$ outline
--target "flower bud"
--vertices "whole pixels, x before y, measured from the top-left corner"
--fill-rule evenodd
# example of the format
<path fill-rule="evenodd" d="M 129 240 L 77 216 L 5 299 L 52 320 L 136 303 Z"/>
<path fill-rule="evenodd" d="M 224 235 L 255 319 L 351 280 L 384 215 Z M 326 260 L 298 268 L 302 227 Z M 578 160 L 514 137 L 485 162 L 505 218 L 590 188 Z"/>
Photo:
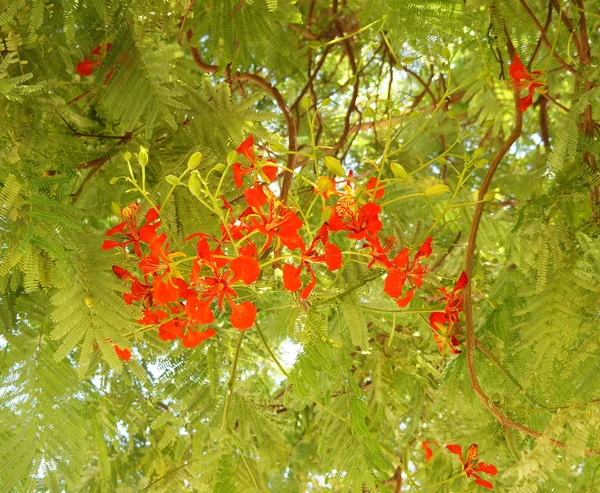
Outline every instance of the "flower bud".
<path fill-rule="evenodd" d="M 427 197 L 431 197 L 443 195 L 445 193 L 449 190 L 449 186 L 442 184 L 438 184 L 429 187 L 424 190 L 424 195 Z"/>
<path fill-rule="evenodd" d="M 188 170 L 193 170 L 197 168 L 199 166 L 202 159 L 202 153 L 198 152 L 193 153 L 188 160 L 187 167 Z"/>
<path fill-rule="evenodd" d="M 399 178 L 404 181 L 408 179 L 410 177 L 403 166 L 396 162 L 392 162 L 390 165 L 391 170 L 394 175 L 398 178 Z"/>
<path fill-rule="evenodd" d="M 147 165 L 149 158 L 147 150 L 142 147 L 141 147 L 140 151 L 138 154 L 138 159 L 139 163 L 143 168 Z"/>
<path fill-rule="evenodd" d="M 328 155 L 324 158 L 327 169 L 339 177 L 345 177 L 346 173 L 340 162 L 337 158 Z"/>

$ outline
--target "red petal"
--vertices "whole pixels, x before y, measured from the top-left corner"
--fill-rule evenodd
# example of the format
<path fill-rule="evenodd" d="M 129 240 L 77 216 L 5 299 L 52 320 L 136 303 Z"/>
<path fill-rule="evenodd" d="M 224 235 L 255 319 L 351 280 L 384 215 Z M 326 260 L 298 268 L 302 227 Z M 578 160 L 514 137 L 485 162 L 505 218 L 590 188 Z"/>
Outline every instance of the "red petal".
<path fill-rule="evenodd" d="M 430 325 L 434 331 L 440 331 L 445 325 L 446 321 L 444 312 L 434 312 L 430 314 L 429 321 Z"/>
<path fill-rule="evenodd" d="M 332 271 L 336 270 L 340 268 L 343 262 L 342 252 L 340 248 L 336 245 L 329 243 L 325 243 L 325 261 L 329 270 Z"/>
<path fill-rule="evenodd" d="M 458 445 L 452 444 L 446 445 L 446 447 L 451 453 L 458 455 L 461 459 L 462 462 L 462 447 Z"/>
<path fill-rule="evenodd" d="M 140 240 L 149 244 L 155 242 L 157 238 L 156 233 L 157 228 L 162 224 L 156 223 L 151 225 L 146 224 L 139 229 Z"/>
<path fill-rule="evenodd" d="M 76 66 L 76 70 L 79 75 L 82 76 L 89 76 L 92 74 L 93 68 L 99 63 L 88 60 L 86 57 L 83 62 L 79 62 Z"/>
<path fill-rule="evenodd" d="M 256 185 L 256 184 L 252 187 L 247 189 L 243 192 L 246 199 L 246 202 L 249 207 L 252 207 L 257 209 L 261 207 L 266 204 L 268 200 L 263 188 L 261 185 Z"/>
<path fill-rule="evenodd" d="M 385 280 L 384 285 L 384 292 L 389 296 L 394 299 L 398 298 L 402 295 L 402 291 L 406 280 L 406 275 L 404 271 L 400 269 L 392 269 L 388 274 Z"/>
<path fill-rule="evenodd" d="M 115 275 L 120 279 L 126 281 L 132 281 L 136 279 L 131 273 L 124 269 L 118 266 L 113 266 L 112 269 Z"/>
<path fill-rule="evenodd" d="M 517 53 L 514 60 L 509 67 L 509 71 L 510 77 L 517 81 L 524 80 L 532 80 L 531 74 L 527 70 L 522 63 L 520 58 Z"/>
<path fill-rule="evenodd" d="M 130 360 L 131 356 L 131 352 L 128 348 L 122 349 L 121 350 L 118 346 L 114 345 L 114 348 L 117 355 L 121 360 L 126 361 L 126 362 Z"/>
<path fill-rule="evenodd" d="M 402 298 L 398 298 L 396 301 L 398 307 L 403 308 L 407 306 L 410 302 L 412 299 L 414 295 L 414 290 L 409 290 L 411 291 L 407 291 L 406 295 Z"/>
<path fill-rule="evenodd" d="M 302 270 L 302 266 L 296 267 L 290 264 L 285 264 L 283 267 L 283 274 L 284 288 L 289 291 L 294 292 L 298 291 L 302 286 L 300 275 Z"/>
<path fill-rule="evenodd" d="M 366 190 L 369 191 L 374 190 L 377 186 L 377 191 L 373 194 L 372 192 L 367 192 L 367 196 L 372 200 L 376 200 L 382 198 L 385 192 L 382 183 L 377 181 L 377 177 L 373 176 L 369 180 L 366 186 Z M 373 197 L 374 194 L 374 198 Z"/>
<path fill-rule="evenodd" d="M 196 331 L 188 331 L 186 335 L 181 338 L 184 347 L 188 348 L 192 348 L 196 346 L 205 340 L 214 336 L 217 333 L 212 329 L 208 329 L 200 332 Z"/>
<path fill-rule="evenodd" d="M 475 470 L 491 475 L 495 475 L 499 472 L 498 471 L 495 465 L 479 462 L 476 467 Z"/>
<path fill-rule="evenodd" d="M 424 449 L 425 453 L 426 462 L 428 462 L 431 458 L 433 456 L 433 452 L 429 446 L 429 444 L 434 444 L 439 447 L 439 445 L 434 441 L 422 441 L 422 445 Z"/>
<path fill-rule="evenodd" d="M 246 330 L 253 326 L 256 318 L 256 307 L 250 302 L 244 302 L 239 305 L 230 302 L 232 312 L 230 318 L 231 323 L 234 328 L 241 330 Z"/>
<path fill-rule="evenodd" d="M 473 477 L 474 477 L 476 483 L 484 488 L 492 490 L 493 488 L 493 484 L 488 481 L 482 479 L 475 475 L 470 475 Z"/>
<path fill-rule="evenodd" d="M 270 181 L 272 181 L 276 178 L 278 171 L 278 167 L 276 166 L 270 166 L 266 165 L 262 167 L 262 171 Z"/>
<path fill-rule="evenodd" d="M 164 341 L 174 340 L 178 337 L 183 337 L 180 325 L 180 321 L 176 319 L 173 319 L 161 325 L 160 324 L 158 336 Z"/>
<path fill-rule="evenodd" d="M 221 199 L 223 203 L 225 208 L 233 215 L 233 209 L 227 200 L 223 195 L 220 195 L 220 199 Z M 239 188 L 241 187 L 236 187 Z"/>
<path fill-rule="evenodd" d="M 165 305 L 171 302 L 177 301 L 178 297 L 178 290 L 176 286 L 172 283 L 170 281 L 165 275 L 165 279 L 158 277 L 154 277 L 153 292 L 153 301 L 158 305 Z"/>
<path fill-rule="evenodd" d="M 151 223 L 159 218 L 159 211 L 160 207 L 158 205 L 157 207 L 149 209 L 145 216 L 145 219 L 147 223 Z"/>
<path fill-rule="evenodd" d="M 277 235 L 281 241 L 288 249 L 293 250 L 298 248 L 302 249 L 305 247 L 304 242 L 298 232 L 297 228 L 291 227 L 285 227 L 281 228 Z"/>
<path fill-rule="evenodd" d="M 530 86 L 528 95 L 520 99 L 519 108 L 520 112 L 525 112 L 533 103 L 533 94 L 534 88 Z"/>
<path fill-rule="evenodd" d="M 301 299 L 307 299 L 310 295 L 316 284 L 316 277 L 310 266 L 307 265 L 307 269 L 309 272 L 311 276 L 311 280 L 303 290 L 301 291 L 300 296 Z"/>
<path fill-rule="evenodd" d="M 107 231 L 106 236 L 112 236 L 116 233 L 120 233 L 124 230 L 125 226 L 126 225 L 124 221 L 120 223 Z"/>
<path fill-rule="evenodd" d="M 253 283 L 258 279 L 260 272 L 260 267 L 258 263 L 255 259 L 250 257 L 241 256 L 234 259 L 230 262 L 230 267 L 234 274 L 231 282 L 234 282 L 241 279 L 247 286 Z"/>
<path fill-rule="evenodd" d="M 393 265 L 402 269 L 406 268 L 408 264 L 409 260 L 408 252 L 408 248 L 405 248 L 395 256 L 395 257 L 392 261 Z"/>
<path fill-rule="evenodd" d="M 241 163 L 235 163 L 232 167 L 232 169 L 234 177 L 234 181 L 237 189 L 242 188 L 243 184 L 243 176 L 249 173 L 251 171 L 243 168 L 242 167 Z"/>
<path fill-rule="evenodd" d="M 423 258 L 426 258 L 430 256 L 432 252 L 431 244 L 432 242 L 432 237 L 430 236 L 423 244 L 418 251 L 416 255 L 414 260 L 415 262 Z"/>
<path fill-rule="evenodd" d="M 241 256 L 255 258 L 253 259 L 258 259 L 258 253 L 257 248 L 255 244 L 251 242 L 249 242 L 249 244 L 245 246 L 240 246 L 238 250 Z"/>
<path fill-rule="evenodd" d="M 237 153 L 245 155 L 251 152 L 254 145 L 254 139 L 252 134 L 250 134 L 248 138 L 247 138 L 240 144 L 236 150 Z"/>
<path fill-rule="evenodd" d="M 118 247 L 124 247 L 129 243 L 131 243 L 128 241 L 120 242 L 112 240 L 105 240 L 102 245 L 102 250 L 107 250 Z"/>
<path fill-rule="evenodd" d="M 197 298 L 190 298 L 186 300 L 185 311 L 186 313 L 192 321 L 198 324 L 208 324 L 213 322 L 214 318 L 213 314 L 210 308 L 210 301 L 201 300 Z"/>
<path fill-rule="evenodd" d="M 454 291 L 457 292 L 460 290 L 464 289 L 466 285 L 468 282 L 468 278 L 467 273 L 463 271 L 460 276 L 455 285 Z"/>

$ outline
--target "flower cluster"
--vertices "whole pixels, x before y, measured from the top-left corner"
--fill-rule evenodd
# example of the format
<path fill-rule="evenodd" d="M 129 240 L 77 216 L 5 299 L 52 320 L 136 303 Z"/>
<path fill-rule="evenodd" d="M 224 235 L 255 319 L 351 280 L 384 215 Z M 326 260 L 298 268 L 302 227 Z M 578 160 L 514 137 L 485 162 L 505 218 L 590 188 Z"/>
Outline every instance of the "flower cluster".
<path fill-rule="evenodd" d="M 480 462 L 478 456 L 478 446 L 475 444 L 471 444 L 467 452 L 466 461 L 463 457 L 462 447 L 454 444 L 448 444 L 445 448 L 453 454 L 457 455 L 462 466 L 463 472 L 467 478 L 471 478 L 475 479 L 476 484 L 488 489 L 493 489 L 492 483 L 480 477 L 480 473 L 495 475 L 499 472 L 494 465 Z M 422 445 L 425 451 L 426 463 L 433 457 L 433 452 L 430 445 L 434 445 L 439 446 L 435 441 L 423 441 Z"/>
<path fill-rule="evenodd" d="M 342 183 L 325 176 L 317 180 L 315 192 L 323 202 L 322 224 L 313 232 L 303 218 L 306 214 L 280 200 L 267 185 L 277 178 L 278 168 L 272 160 L 266 160 L 255 153 L 253 136 L 249 136 L 236 150 L 240 162 L 230 163 L 236 188 L 242 189 L 245 205 L 238 214 L 223 196 L 212 196 L 215 206 L 213 211 L 221 220 L 220 233 L 213 236 L 201 231 L 188 236 L 184 242 L 196 242 L 193 256 L 171 249 L 165 232 L 161 232 L 160 208 L 152 207 L 142 216 L 140 204 L 136 202 L 121 211 L 121 222 L 109 230 L 102 249 L 120 248 L 135 266 L 138 275 L 120 266 L 113 266 L 114 274 L 131 287 L 123 296 L 126 304 L 139 303 L 144 311 L 139 324 L 158 327 L 158 336 L 165 341 L 180 339 L 185 347 L 190 348 L 217 334 L 210 325 L 214 322 L 214 309 L 227 313 L 232 326 L 239 330 L 247 330 L 254 325 L 257 313 L 256 305 L 239 295 L 256 294 L 246 292 L 261 278 L 261 265 L 273 264 L 281 268 L 284 290 L 298 293 L 301 300 L 309 298 L 317 283 L 317 269 L 337 270 L 342 267 L 344 251 L 332 240 L 343 235 L 366 253 L 355 251 L 345 253 L 369 257 L 368 268 L 377 267 L 385 270 L 384 292 L 401 308 L 409 304 L 428 271 L 423 261 L 432 254 L 432 237 L 427 238 L 410 259 L 408 247 L 393 256 L 395 241 L 392 237 L 382 238 L 381 206 L 377 203 L 384 195 L 384 184 L 374 175 L 361 186 L 351 171 Z M 459 344 L 456 338 L 458 315 L 462 307 L 460 292 L 467 280 L 462 275 L 452 293 L 443 292 L 447 300 L 446 311 L 433 313 L 430 321 L 441 351 L 442 327 L 448 324 L 450 328 L 444 333 L 452 350 Z M 189 182 L 190 191 L 202 198 L 202 181 L 197 171 L 192 171 Z M 131 356 L 130 349 L 114 348 L 120 358 L 127 361 Z M 252 182 L 245 189 L 244 181 L 248 179 Z"/>

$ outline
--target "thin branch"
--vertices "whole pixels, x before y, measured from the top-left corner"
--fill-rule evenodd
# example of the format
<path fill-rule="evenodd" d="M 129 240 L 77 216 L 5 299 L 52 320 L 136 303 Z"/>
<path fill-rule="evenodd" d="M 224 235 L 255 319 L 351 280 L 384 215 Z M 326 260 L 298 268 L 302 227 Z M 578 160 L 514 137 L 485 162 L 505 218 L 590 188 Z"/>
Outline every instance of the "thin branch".
<path fill-rule="evenodd" d="M 523 8 L 527 14 L 532 20 L 540 32 L 541 38 L 544 44 L 551 52 L 554 57 L 564 69 L 568 70 L 571 74 L 577 74 L 576 69 L 571 66 L 560 57 L 553 48 L 551 42 L 549 41 L 544 28 L 539 21 L 528 5 L 525 0 L 519 0 Z"/>

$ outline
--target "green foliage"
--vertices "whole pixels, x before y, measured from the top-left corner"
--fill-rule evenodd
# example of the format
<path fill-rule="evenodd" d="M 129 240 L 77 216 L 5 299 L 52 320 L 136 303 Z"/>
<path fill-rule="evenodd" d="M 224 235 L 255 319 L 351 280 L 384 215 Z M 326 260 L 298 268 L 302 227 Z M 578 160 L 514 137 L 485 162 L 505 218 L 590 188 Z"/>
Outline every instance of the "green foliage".
<path fill-rule="evenodd" d="M 492 481 L 499 492 L 595 491 L 599 488 L 600 350 L 597 337 L 600 290 L 600 144 L 598 140 L 598 17 L 593 2 L 558 2 L 566 21 L 539 0 L 293 2 L 289 0 L 215 0 L 208 2 L 7 0 L 0 5 L 0 459 L 0 491 L 134 492 L 468 491 L 474 482 L 463 477 L 446 482 L 461 471 L 455 457 L 443 450 L 426 464 L 420 441 L 478 445 L 481 460 L 499 467 Z M 192 233 L 220 234 L 220 218 L 207 206 L 199 183 L 219 192 L 240 212 L 245 200 L 226 167 L 239 158 L 233 150 L 251 133 L 259 153 L 297 171 L 287 203 L 300 208 L 313 235 L 328 213 L 312 190 L 317 173 L 354 174 L 360 184 L 378 172 L 386 185 L 382 218 L 385 234 L 395 239 L 390 256 L 407 247 L 412 255 L 430 234 L 434 238 L 428 273 L 408 308 L 401 308 L 383 292 L 384 269 L 368 269 L 363 244 L 329 232 L 345 253 L 341 270 L 316 269 L 317 285 L 307 301 L 282 289 L 281 261 L 264 263 L 258 284 L 239 292 L 258 306 L 258 326 L 246 331 L 241 345 L 227 315 L 216 315 L 216 336 L 191 350 L 159 338 L 155 326 L 143 326 L 139 304 L 125 304 L 126 283 L 116 278 L 110 267 L 134 263 L 134 253 L 102 249 L 106 231 L 118 223 L 119 210 L 133 202 L 161 205 L 161 222 L 173 250 L 196 255 Z M 514 427 L 502 426 L 474 390 L 461 331 L 461 355 L 441 355 L 430 331 L 429 313 L 443 310 L 439 287 L 450 289 L 463 269 L 477 197 L 489 166 L 514 126 L 516 115 L 508 69 L 513 49 L 545 85 L 535 93 L 517 141 L 500 162 L 487 197 L 477 237 L 471 285 L 476 343 L 473 366 L 490 406 L 515 422 L 540 433 L 538 440 Z M 110 42 L 89 75 L 77 74 L 77 65 Z M 132 175 L 142 184 L 141 145 L 149 152 L 141 191 L 125 180 Z M 203 156 L 188 184 L 187 162 L 197 151 Z M 133 349 L 129 362 L 119 360 L 114 346 Z M 546 29 L 550 50 L 531 15 Z M 279 177 L 271 187 L 278 194 L 283 184 Z M 227 384 L 236 361 L 233 389 Z M 261 253 L 263 263 L 276 249 Z"/>

